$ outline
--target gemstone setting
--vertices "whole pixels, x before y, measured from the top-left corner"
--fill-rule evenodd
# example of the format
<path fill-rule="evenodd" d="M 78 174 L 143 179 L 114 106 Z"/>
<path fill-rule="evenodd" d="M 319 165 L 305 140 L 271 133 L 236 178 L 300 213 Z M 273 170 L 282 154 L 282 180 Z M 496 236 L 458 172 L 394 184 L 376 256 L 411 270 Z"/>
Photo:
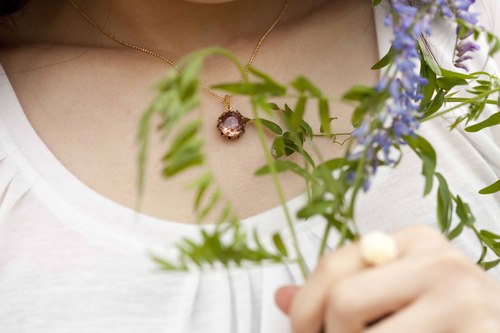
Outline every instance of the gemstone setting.
<path fill-rule="evenodd" d="M 217 123 L 217 127 L 220 132 L 221 136 L 223 136 L 229 140 L 235 140 L 245 133 L 245 125 L 247 121 L 243 115 L 239 112 L 235 110 L 228 110 L 222 114 L 218 119 Z"/>

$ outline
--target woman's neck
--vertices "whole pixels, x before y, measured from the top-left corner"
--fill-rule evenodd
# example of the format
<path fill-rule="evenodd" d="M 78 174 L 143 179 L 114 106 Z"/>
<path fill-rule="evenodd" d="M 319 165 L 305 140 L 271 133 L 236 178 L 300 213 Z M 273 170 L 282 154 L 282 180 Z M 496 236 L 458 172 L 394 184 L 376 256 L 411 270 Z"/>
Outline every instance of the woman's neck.
<path fill-rule="evenodd" d="M 260 37 L 276 19 L 282 10 L 285 0 L 264 1 L 260 0 L 244 0 L 209 4 L 191 2 L 183 0 L 111 0 L 107 1 L 97 0 L 74 0 L 85 13 L 112 34 L 134 44 L 138 44 L 176 58 L 199 48 L 211 46 L 226 46 L 243 38 L 251 38 Z M 51 2 L 33 0 L 19 23 L 19 39 L 37 43 L 85 45 L 91 44 L 106 47 L 116 47 L 115 43 L 101 34 L 80 16 L 68 0 L 59 0 Z M 289 0 L 290 5 L 281 20 L 281 24 L 302 18 L 326 3 L 339 2 L 335 0 Z M 46 17 L 51 17 L 50 22 Z"/>

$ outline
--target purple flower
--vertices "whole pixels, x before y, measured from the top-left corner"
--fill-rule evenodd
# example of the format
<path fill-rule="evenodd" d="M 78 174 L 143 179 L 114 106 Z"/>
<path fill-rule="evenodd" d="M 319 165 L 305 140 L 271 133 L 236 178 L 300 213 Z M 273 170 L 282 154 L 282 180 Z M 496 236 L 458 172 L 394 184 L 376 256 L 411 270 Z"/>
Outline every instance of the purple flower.
<path fill-rule="evenodd" d="M 427 79 L 420 76 L 418 64 L 420 60 L 418 45 L 418 39 L 423 35 L 431 35 L 431 23 L 439 16 L 451 19 L 458 19 L 471 26 L 477 25 L 477 14 L 470 12 L 470 7 L 475 0 L 424 0 L 421 9 L 409 5 L 408 0 L 391 0 L 392 10 L 383 22 L 392 28 L 394 36 L 392 46 L 394 54 L 392 71 L 386 73 L 375 86 L 376 93 L 388 92 L 391 96 L 387 99 L 384 113 L 379 115 L 376 120 L 367 118 L 360 127 L 355 130 L 352 135 L 357 141 L 357 147 L 349 155 L 348 159 L 359 160 L 363 155 L 366 161 L 364 171 L 365 175 L 364 188 L 368 190 L 370 182 L 369 176 L 374 174 L 380 164 L 394 165 L 395 161 L 391 154 L 394 146 L 404 144 L 403 137 L 408 136 L 415 136 L 419 127 L 421 93 L 422 86 L 428 84 Z M 459 27 L 457 34 L 461 33 L 456 50 L 455 67 L 467 69 L 463 62 L 471 59 L 470 52 L 478 51 L 479 45 L 465 39 L 473 33 L 472 28 L 465 32 Z M 371 131 L 371 121 L 378 121 L 382 125 Z"/>
<path fill-rule="evenodd" d="M 468 70 L 467 66 L 463 63 L 467 60 L 472 59 L 473 58 L 469 55 L 465 55 L 468 53 L 473 52 L 479 50 L 479 46 L 475 43 L 470 41 L 460 40 L 457 44 L 456 53 L 456 57 L 457 57 L 454 62 L 455 67 L 464 69 L 464 70 L 468 71 Z"/>
<path fill-rule="evenodd" d="M 456 54 L 459 58 L 460 57 L 464 56 L 467 52 L 471 52 L 479 50 L 479 45 L 476 44 L 472 42 L 468 41 L 469 42 L 463 42 L 458 45 L 456 50 Z"/>

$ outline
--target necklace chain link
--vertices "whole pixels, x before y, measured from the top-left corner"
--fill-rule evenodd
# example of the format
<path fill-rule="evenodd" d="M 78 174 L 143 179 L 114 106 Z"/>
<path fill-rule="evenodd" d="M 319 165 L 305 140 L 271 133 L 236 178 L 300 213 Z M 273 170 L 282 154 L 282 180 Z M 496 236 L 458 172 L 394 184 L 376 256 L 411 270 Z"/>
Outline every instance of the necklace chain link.
<path fill-rule="evenodd" d="M 175 63 L 158 53 L 140 46 L 128 42 L 112 34 L 100 25 L 85 12 L 80 7 L 74 0 L 69 0 L 72 5 L 83 18 L 103 34 L 117 43 L 122 45 L 153 56 L 169 64 L 181 73 L 182 71 Z M 263 42 L 280 20 L 289 6 L 289 0 L 285 0 L 283 7 L 280 13 L 273 23 L 262 36 L 256 45 L 246 66 L 244 71 L 244 75 L 246 74 L 250 66 L 254 60 Z M 198 85 L 213 96 L 221 100 L 226 110 L 230 110 L 230 103 L 231 95 L 220 96 L 207 87 L 201 84 Z M 240 83 L 243 79 L 243 74 L 240 80 Z"/>

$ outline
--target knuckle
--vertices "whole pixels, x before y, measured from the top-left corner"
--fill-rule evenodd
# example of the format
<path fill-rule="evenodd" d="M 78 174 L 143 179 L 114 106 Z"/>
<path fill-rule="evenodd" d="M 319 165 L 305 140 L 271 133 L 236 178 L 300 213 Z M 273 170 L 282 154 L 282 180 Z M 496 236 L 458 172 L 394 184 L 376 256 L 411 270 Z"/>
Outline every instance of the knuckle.
<path fill-rule="evenodd" d="M 485 287 L 481 279 L 477 279 L 473 274 L 463 274 L 463 272 L 456 272 L 456 274 L 446 276 L 433 286 L 434 292 L 434 299 L 436 304 L 441 303 L 445 307 L 449 307 L 450 315 L 465 323 L 472 321 L 478 323 L 489 320 L 496 317 L 499 322 L 494 321 L 488 325 L 500 324 L 500 319 L 498 316 L 498 312 L 494 307 L 491 296 L 491 290 Z M 474 331 L 477 332 L 482 332 L 484 331 Z M 489 332 L 487 329 L 485 332 Z M 494 332 L 500 332 L 499 330 Z"/>
<path fill-rule="evenodd" d="M 297 304 L 292 304 L 292 307 L 289 316 L 291 326 L 294 333 L 300 333 L 307 332 L 307 326 L 308 318 L 301 310 L 300 306 L 297 306 Z"/>
<path fill-rule="evenodd" d="M 467 272 L 470 270 L 471 264 L 466 257 L 456 250 L 450 248 L 440 252 L 442 253 L 437 256 L 438 266 L 446 268 L 452 271 L 462 272 Z"/>
<path fill-rule="evenodd" d="M 335 276 L 335 275 L 338 271 L 339 266 L 338 257 L 339 257 L 338 252 L 342 251 L 340 248 L 339 250 L 327 254 L 322 257 L 319 261 L 316 270 L 319 274 L 324 276 L 328 278 L 331 278 Z"/>
<path fill-rule="evenodd" d="M 351 318 L 354 313 L 355 315 L 355 299 L 350 291 L 351 289 L 343 283 L 339 283 L 334 286 L 328 291 L 327 300 L 327 308 L 328 315 L 332 315 L 338 319 L 346 319 Z"/>
<path fill-rule="evenodd" d="M 457 293 L 458 303 L 470 313 L 481 313 L 484 308 L 486 304 L 484 297 L 482 297 L 482 291 L 479 287 L 477 283 L 471 279 L 462 278 L 455 284 L 459 285 L 457 287 L 461 288 L 461 292 Z"/>
<path fill-rule="evenodd" d="M 440 252 L 428 257 L 426 261 L 426 268 L 446 277 L 447 278 L 451 276 L 448 274 L 457 274 L 453 278 L 457 279 L 462 277 L 465 273 L 470 271 L 472 265 L 465 256 L 458 252 L 458 251 L 451 248 L 440 250 Z"/>
<path fill-rule="evenodd" d="M 470 276 L 458 280 L 455 289 L 460 291 L 456 297 L 456 304 L 459 309 L 459 314 L 468 314 L 468 318 L 473 318 L 479 322 L 489 322 L 490 319 L 497 318 L 488 325 L 496 324 L 500 325 L 500 319 L 498 316 L 498 312 L 495 308 L 496 301 L 492 301 L 491 294 L 491 290 L 485 289 L 482 282 Z"/>
<path fill-rule="evenodd" d="M 409 227 L 410 231 L 413 235 L 419 239 L 436 242 L 446 242 L 446 239 L 444 237 L 437 229 L 426 224 L 416 224 Z"/>
<path fill-rule="evenodd" d="M 329 253 L 321 257 L 317 265 L 316 270 L 317 271 L 322 274 L 328 274 L 328 272 L 332 269 L 328 266 L 330 266 L 331 262 L 333 262 L 332 257 L 333 257 L 333 253 Z"/>
<path fill-rule="evenodd" d="M 344 271 L 346 267 L 350 267 L 352 263 L 352 252 L 356 250 L 357 245 L 353 243 L 350 243 L 339 248 L 322 256 L 319 260 L 315 270 L 320 274 L 326 277 L 334 277 L 338 275 L 338 273 Z"/>

